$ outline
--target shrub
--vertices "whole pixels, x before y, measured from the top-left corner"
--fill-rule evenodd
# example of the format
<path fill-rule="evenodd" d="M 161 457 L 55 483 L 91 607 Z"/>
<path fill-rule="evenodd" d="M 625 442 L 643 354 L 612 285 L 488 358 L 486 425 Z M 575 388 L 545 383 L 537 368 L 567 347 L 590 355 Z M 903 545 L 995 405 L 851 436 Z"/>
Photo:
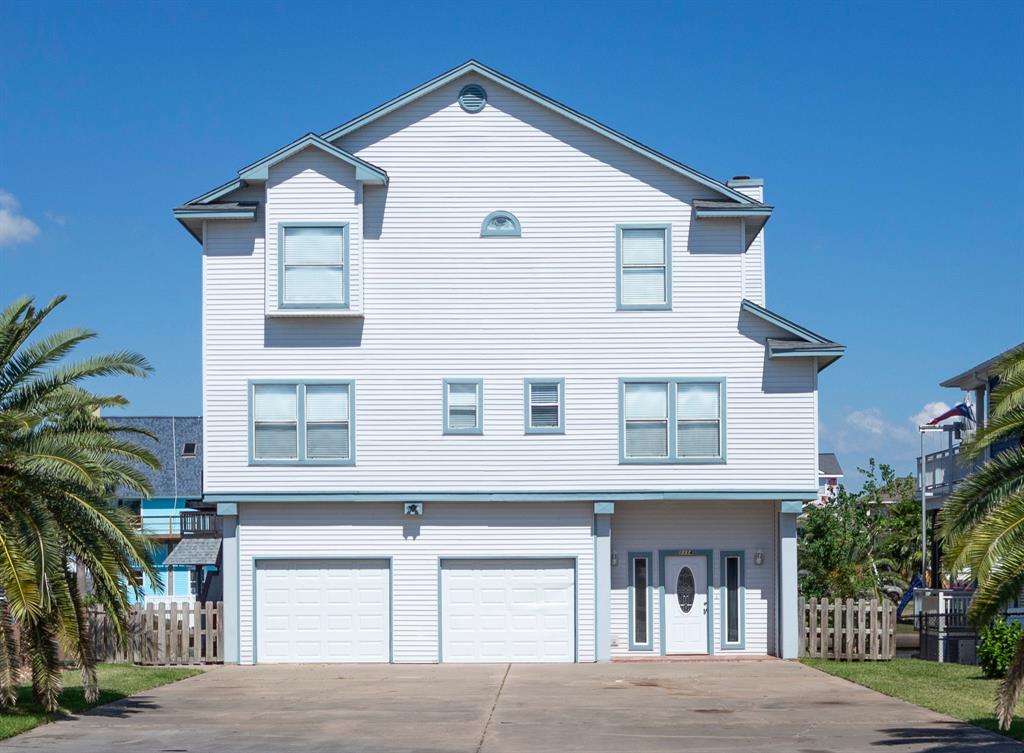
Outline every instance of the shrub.
<path fill-rule="evenodd" d="M 1018 623 L 1007 623 L 1004 618 L 999 617 L 990 625 L 981 630 L 979 636 L 978 656 L 979 662 L 985 676 L 991 678 L 1000 678 L 1004 677 L 1013 658 L 1016 646 L 1024 631 Z"/>

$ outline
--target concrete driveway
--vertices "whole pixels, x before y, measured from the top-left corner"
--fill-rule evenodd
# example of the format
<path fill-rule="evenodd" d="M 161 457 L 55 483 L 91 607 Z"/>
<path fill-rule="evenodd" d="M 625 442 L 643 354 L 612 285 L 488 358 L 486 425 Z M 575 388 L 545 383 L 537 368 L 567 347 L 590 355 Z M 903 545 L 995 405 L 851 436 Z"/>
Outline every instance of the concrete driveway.
<path fill-rule="evenodd" d="M 330 665 L 226 667 L 107 706 L 75 719 L 52 723 L 0 745 L 0 750 L 105 753 L 132 751 L 151 753 L 242 753 L 314 752 L 523 753 L 566 751 L 625 753 L 705 751 L 824 753 L 830 751 L 1020 752 L 1020 744 L 793 663 L 773 661 L 567 665 Z"/>

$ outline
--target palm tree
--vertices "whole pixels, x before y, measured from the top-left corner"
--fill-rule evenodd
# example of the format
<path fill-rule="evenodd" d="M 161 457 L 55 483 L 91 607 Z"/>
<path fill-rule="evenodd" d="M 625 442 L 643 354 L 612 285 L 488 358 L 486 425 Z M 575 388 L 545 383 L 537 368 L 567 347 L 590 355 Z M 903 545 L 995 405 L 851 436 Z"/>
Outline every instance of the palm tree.
<path fill-rule="evenodd" d="M 0 705 L 14 704 L 16 683 L 15 627 L 31 666 L 33 699 L 49 711 L 56 710 L 60 684 L 59 648 L 80 665 L 87 698 L 94 701 L 98 694 L 86 606 L 76 578 L 81 567 L 91 576 L 93 587 L 88 597 L 104 607 L 122 641 L 127 639 L 131 597 L 139 593 L 131 573 L 139 569 L 159 581 L 146 544 L 129 512 L 109 503 L 112 489 L 121 485 L 146 496 L 150 489 L 141 467 L 157 467 L 154 456 L 132 443 L 124 428 L 111 425 L 99 415 L 102 408 L 127 404 L 123 396 L 94 394 L 80 385 L 89 378 L 117 375 L 146 376 L 151 370 L 143 356 L 127 352 L 93 356 L 69 364 L 65 359 L 75 347 L 96 336 L 83 328 L 59 331 L 29 342 L 45 319 L 65 298 L 59 297 L 38 310 L 28 298 L 19 299 L 0 312 Z"/>
<path fill-rule="evenodd" d="M 1003 606 L 1018 593 L 1024 582 L 1024 448 L 1019 441 L 1024 435 L 1024 348 L 1004 358 L 997 368 L 1001 380 L 992 392 L 989 422 L 961 450 L 962 456 L 976 460 L 996 444 L 1010 440 L 1010 446 L 995 454 L 957 488 L 941 513 L 944 544 L 953 572 L 968 566 L 978 584 L 969 609 L 969 617 L 976 626 L 989 623 Z M 1000 689 L 997 707 L 1000 727 L 1008 729 L 1024 685 L 1024 642 L 1023 638 L 1017 645 L 1014 658 Z"/>

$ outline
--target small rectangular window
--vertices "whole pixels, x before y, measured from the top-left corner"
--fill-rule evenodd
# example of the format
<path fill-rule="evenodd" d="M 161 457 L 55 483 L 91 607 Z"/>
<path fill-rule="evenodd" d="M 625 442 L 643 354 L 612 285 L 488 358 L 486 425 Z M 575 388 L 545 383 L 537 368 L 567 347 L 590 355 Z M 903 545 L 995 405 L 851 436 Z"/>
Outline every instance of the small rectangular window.
<path fill-rule="evenodd" d="M 348 385 L 307 385 L 305 389 L 305 423 L 306 455 L 307 459 L 348 459 L 350 455 L 350 440 L 349 421 L 350 413 Z"/>
<path fill-rule="evenodd" d="M 669 232 L 667 226 L 632 227 L 624 226 L 619 228 L 619 300 L 619 308 L 654 309 L 670 307 L 670 265 Z"/>
<path fill-rule="evenodd" d="M 735 644 L 740 642 L 740 558 L 736 556 L 726 556 L 725 564 L 726 597 L 725 601 L 726 621 L 726 643 Z"/>
<path fill-rule="evenodd" d="M 624 387 L 624 415 L 625 457 L 630 458 L 668 458 L 668 400 L 666 383 L 639 383 L 627 383 Z"/>
<path fill-rule="evenodd" d="M 253 455 L 255 459 L 293 460 L 298 458 L 297 384 L 255 384 L 253 388 L 253 406 L 254 432 Z"/>
<path fill-rule="evenodd" d="M 285 306 L 342 308 L 347 304 L 345 278 L 346 274 L 345 227 L 323 227 L 283 226 L 281 236 L 282 247 L 281 280 L 281 304 Z"/>
<path fill-rule="evenodd" d="M 562 433 L 564 429 L 563 423 L 564 419 L 563 392 L 564 382 L 560 380 L 539 380 L 529 379 L 525 381 L 526 417 L 526 433 Z"/>
<path fill-rule="evenodd" d="M 636 647 L 650 644 L 648 615 L 649 611 L 648 597 L 649 561 L 646 556 L 633 556 L 632 561 L 632 566 L 633 612 L 632 617 L 633 623 L 632 642 Z"/>
<path fill-rule="evenodd" d="M 482 383 L 478 380 L 444 380 L 444 432 L 451 434 L 477 434 L 482 433 Z"/>
<path fill-rule="evenodd" d="M 720 439 L 720 383 L 716 382 L 702 383 L 686 382 L 677 384 L 677 455 L 682 458 L 695 457 L 716 458 L 721 456 Z"/>
<path fill-rule="evenodd" d="M 197 453 L 197 443 L 193 442 L 185 442 L 182 447 L 181 457 L 188 458 L 196 457 Z"/>

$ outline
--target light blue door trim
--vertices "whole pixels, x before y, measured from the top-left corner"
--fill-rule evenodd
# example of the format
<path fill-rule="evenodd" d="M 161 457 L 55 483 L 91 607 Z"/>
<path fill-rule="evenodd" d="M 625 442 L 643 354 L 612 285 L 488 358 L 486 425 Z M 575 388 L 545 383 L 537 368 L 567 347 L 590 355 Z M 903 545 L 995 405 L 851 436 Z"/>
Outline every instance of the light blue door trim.
<path fill-rule="evenodd" d="M 278 308 L 283 309 L 344 310 L 348 310 L 350 306 L 350 277 L 349 222 L 313 221 L 296 222 L 292 221 L 280 221 L 278 225 L 278 245 L 277 249 L 278 263 Z M 343 300 L 342 304 L 326 303 L 285 303 L 285 277 L 284 273 L 285 261 L 285 229 L 291 227 L 312 227 L 341 228 L 342 232 Z"/>
<path fill-rule="evenodd" d="M 721 623 L 720 646 L 721 650 L 745 650 L 745 552 L 741 550 L 722 550 L 720 554 L 719 578 L 720 582 L 720 619 Z M 727 608 L 728 602 L 726 565 L 728 558 L 738 558 L 738 616 L 739 640 L 735 642 L 728 642 L 727 616 Z"/>
<path fill-rule="evenodd" d="M 707 582 L 707 655 L 714 655 L 713 626 L 714 600 L 713 571 L 712 567 L 713 549 L 672 549 L 670 550 L 659 550 L 659 589 L 660 655 L 666 655 L 666 611 L 665 578 L 666 558 L 671 557 L 702 556 L 706 558 Z"/>
<path fill-rule="evenodd" d="M 393 629 L 394 621 L 393 557 L 389 555 L 385 556 L 316 556 L 300 555 L 296 556 L 274 555 L 268 556 L 253 557 L 251 568 L 252 586 L 251 620 L 252 628 L 252 643 L 251 647 L 253 665 L 258 663 L 257 649 L 258 611 L 257 605 L 258 591 L 257 571 L 259 563 L 279 561 L 314 562 L 387 562 L 389 585 L 388 624 L 389 663 L 394 663 Z"/>
<path fill-rule="evenodd" d="M 565 378 L 557 378 L 526 377 L 524 381 L 524 433 L 529 434 L 565 434 Z M 558 394 L 558 427 L 531 427 L 531 386 L 536 384 L 553 384 L 557 386 Z"/>
<path fill-rule="evenodd" d="M 437 637 L 438 663 L 443 663 L 443 589 L 442 574 L 444 562 L 503 561 L 521 562 L 555 560 L 572 561 L 574 589 L 573 598 L 574 644 L 574 662 L 579 664 L 579 557 L 575 555 L 563 555 L 553 554 L 549 555 L 509 556 L 503 555 L 471 556 L 467 555 L 449 556 L 438 556 L 437 561 L 437 593 L 436 597 L 437 611 Z"/>
<path fill-rule="evenodd" d="M 444 378 L 442 386 L 443 398 L 442 404 L 443 410 L 442 420 L 443 424 L 443 434 L 450 435 L 483 435 L 484 419 L 484 395 L 483 380 L 479 378 Z M 476 426 L 471 428 L 452 428 L 449 423 L 448 399 L 449 385 L 471 384 L 476 386 L 477 415 Z"/>
<path fill-rule="evenodd" d="M 628 223 L 616 225 L 615 257 L 616 261 L 616 309 L 620 311 L 663 311 L 672 309 L 672 242 L 671 223 Z M 659 229 L 665 231 L 665 302 L 656 304 L 626 304 L 622 302 L 622 273 L 623 269 L 622 250 L 622 231 L 633 229 Z"/>
<path fill-rule="evenodd" d="M 653 606 L 653 586 L 654 560 L 652 552 L 628 552 L 628 621 L 629 651 L 652 652 L 654 648 L 653 639 L 653 622 L 652 618 Z M 644 641 L 638 642 L 635 633 L 635 617 L 634 613 L 635 595 L 635 576 L 634 561 L 642 558 L 647 560 L 647 585 L 646 589 L 647 607 L 646 621 L 647 625 L 647 634 Z"/>

